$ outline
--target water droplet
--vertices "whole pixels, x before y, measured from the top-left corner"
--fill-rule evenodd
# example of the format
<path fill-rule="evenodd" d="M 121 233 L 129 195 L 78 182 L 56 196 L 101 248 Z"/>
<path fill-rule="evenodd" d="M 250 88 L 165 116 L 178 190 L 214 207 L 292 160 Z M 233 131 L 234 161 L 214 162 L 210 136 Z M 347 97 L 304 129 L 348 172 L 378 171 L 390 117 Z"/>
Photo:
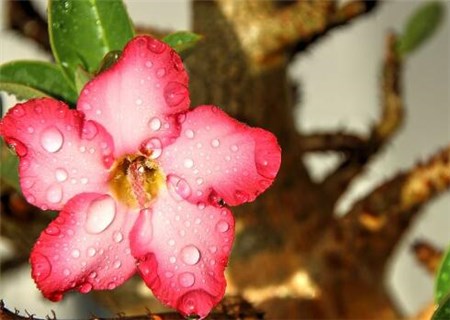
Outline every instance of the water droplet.
<path fill-rule="evenodd" d="M 113 234 L 113 238 L 114 242 L 119 243 L 123 240 L 123 234 L 119 231 L 115 231 Z"/>
<path fill-rule="evenodd" d="M 16 105 L 12 110 L 12 112 L 14 116 L 20 118 L 18 117 L 23 117 L 25 114 L 25 112 L 22 106 L 23 105 Z"/>
<path fill-rule="evenodd" d="M 30 126 L 27 128 L 27 132 L 31 134 L 34 133 L 34 128 Z"/>
<path fill-rule="evenodd" d="M 215 246 L 211 246 L 209 249 L 210 252 L 212 253 L 216 253 L 217 251 L 217 247 Z"/>
<path fill-rule="evenodd" d="M 145 62 L 145 66 L 148 68 L 152 68 L 153 64 L 152 61 L 149 60 Z"/>
<path fill-rule="evenodd" d="M 97 134 L 98 134 L 98 130 L 96 124 L 92 121 L 86 121 L 82 130 L 82 138 L 85 139 L 90 140 L 94 139 Z"/>
<path fill-rule="evenodd" d="M 196 218 L 194 222 L 196 225 L 202 224 L 201 223 L 201 219 L 200 218 Z M 201 210 L 200 207 L 199 209 Z"/>
<path fill-rule="evenodd" d="M 50 275 L 52 268 L 49 259 L 44 255 L 37 253 L 36 254 L 32 256 L 32 263 L 33 261 L 32 267 L 33 275 L 36 281 L 40 281 L 44 280 Z"/>
<path fill-rule="evenodd" d="M 159 78 L 161 78 L 165 76 L 166 72 L 167 71 L 163 68 L 161 68 L 157 70 L 156 75 Z"/>
<path fill-rule="evenodd" d="M 178 278 L 179 284 L 183 287 L 187 288 L 193 286 L 195 282 L 195 277 L 192 273 L 188 272 L 184 272 L 184 273 L 179 274 Z"/>
<path fill-rule="evenodd" d="M 23 157 L 27 155 L 28 151 L 27 147 L 21 142 L 15 139 L 11 138 L 10 138 L 6 140 L 9 145 L 15 152 L 18 156 Z"/>
<path fill-rule="evenodd" d="M 138 99 L 135 101 L 136 105 L 140 106 L 141 105 L 142 105 L 143 102 L 142 99 Z"/>
<path fill-rule="evenodd" d="M 169 246 L 174 246 L 175 245 L 175 241 L 172 239 L 171 238 L 168 242 Z"/>
<path fill-rule="evenodd" d="M 113 221 L 115 217 L 116 213 L 116 205 L 114 199 L 107 195 L 106 195 L 93 201 L 92 201 L 87 210 L 87 218 L 85 226 L 87 232 L 93 234 L 97 234 L 103 232 Z"/>
<path fill-rule="evenodd" d="M 194 138 L 195 134 L 193 130 L 189 129 L 188 128 L 185 132 L 185 136 L 190 139 Z"/>
<path fill-rule="evenodd" d="M 188 168 L 192 168 L 194 165 L 194 163 L 192 159 L 191 159 L 188 158 L 184 160 L 184 167 Z"/>
<path fill-rule="evenodd" d="M 92 279 L 95 279 L 97 277 L 97 273 L 94 271 L 90 273 L 88 277 Z"/>
<path fill-rule="evenodd" d="M 169 258 L 169 262 L 173 264 L 176 262 L 176 257 L 172 256 Z"/>
<path fill-rule="evenodd" d="M 164 274 L 166 278 L 171 278 L 175 275 L 171 272 L 168 271 L 164 273 Z"/>
<path fill-rule="evenodd" d="M 186 114 L 184 113 L 182 113 L 178 115 L 177 120 L 179 124 L 185 123 L 184 122 L 186 119 Z"/>
<path fill-rule="evenodd" d="M 175 200 L 187 199 L 191 194 L 191 189 L 188 183 L 183 179 L 175 175 L 171 174 L 167 177 L 167 184 L 168 182 L 169 189 L 174 196 L 178 195 L 182 199 L 177 199 Z"/>
<path fill-rule="evenodd" d="M 169 82 L 166 86 L 164 90 L 164 96 L 167 103 L 170 107 L 174 107 L 177 106 L 183 102 L 188 96 L 189 95 L 187 87 L 180 83 L 176 82 Z"/>
<path fill-rule="evenodd" d="M 53 126 L 46 128 L 41 134 L 40 141 L 40 142 L 43 149 L 51 153 L 54 153 L 58 151 L 62 148 L 64 140 L 64 138 L 62 134 L 59 129 Z"/>
<path fill-rule="evenodd" d="M 162 153 L 162 144 L 160 139 L 156 138 L 152 138 L 143 142 L 141 146 L 141 150 L 144 154 L 148 155 L 150 159 L 156 159 L 160 157 Z"/>
<path fill-rule="evenodd" d="M 231 145 L 230 149 L 232 150 L 230 151 L 237 152 L 239 149 L 240 148 L 236 145 Z"/>
<path fill-rule="evenodd" d="M 220 145 L 220 141 L 218 139 L 215 139 L 211 140 L 211 146 L 214 148 L 218 148 Z"/>
<path fill-rule="evenodd" d="M 62 187 L 58 184 L 54 184 L 48 188 L 46 194 L 47 201 L 48 201 L 51 203 L 56 203 L 54 204 L 61 202 L 63 195 Z"/>
<path fill-rule="evenodd" d="M 88 103 L 84 102 L 83 104 L 82 102 L 81 108 L 87 111 L 92 109 L 92 106 Z"/>
<path fill-rule="evenodd" d="M 89 247 L 87 253 L 89 257 L 91 257 L 95 256 L 97 251 L 96 250 L 95 248 L 91 247 Z"/>
<path fill-rule="evenodd" d="M 203 184 L 204 180 L 203 178 L 197 178 L 196 181 L 197 184 L 199 185 Z"/>
<path fill-rule="evenodd" d="M 116 260 L 113 265 L 113 266 L 115 269 L 119 269 L 122 265 L 121 261 L 117 260 Z"/>
<path fill-rule="evenodd" d="M 247 193 L 238 190 L 238 191 L 235 192 L 234 196 L 237 202 L 242 203 L 247 202 L 249 201 L 249 197 Z"/>
<path fill-rule="evenodd" d="M 154 118 L 150 119 L 149 124 L 150 128 L 154 131 L 158 131 L 161 127 L 162 123 L 160 119 L 156 117 L 152 117 Z"/>
<path fill-rule="evenodd" d="M 115 282 L 110 282 L 107 286 L 108 289 L 111 290 L 115 288 L 117 286 Z"/>
<path fill-rule="evenodd" d="M 53 225 L 49 225 L 45 230 L 45 233 L 52 236 L 56 236 L 56 235 L 60 234 L 60 229 L 57 227 Z"/>
<path fill-rule="evenodd" d="M 166 48 L 166 45 L 162 42 L 152 38 L 150 38 L 149 41 L 148 46 L 151 51 L 158 54 L 164 52 Z"/>
<path fill-rule="evenodd" d="M 189 265 L 193 265 L 197 264 L 200 260 L 201 254 L 199 250 L 196 246 L 192 245 L 188 245 L 181 250 L 181 257 L 183 262 Z"/>
<path fill-rule="evenodd" d="M 70 270 L 66 268 L 66 269 L 63 270 L 63 275 L 65 276 L 69 276 L 71 274 Z"/>
<path fill-rule="evenodd" d="M 79 258 L 80 256 L 80 251 L 77 249 L 75 249 L 71 252 L 71 256 L 74 258 Z"/>
<path fill-rule="evenodd" d="M 42 113 L 42 107 L 38 105 L 37 104 L 34 108 L 35 113 L 39 115 L 40 114 Z"/>
<path fill-rule="evenodd" d="M 223 233 L 229 230 L 230 227 L 228 223 L 224 220 L 220 220 L 216 225 L 216 230 L 222 233 Z"/>
<path fill-rule="evenodd" d="M 106 168 L 110 168 L 114 161 L 114 158 L 110 155 L 103 157 L 103 164 L 105 167 Z"/>
<path fill-rule="evenodd" d="M 91 291 L 93 287 L 92 284 L 88 283 L 84 283 L 84 284 L 80 286 L 79 291 L 80 292 L 85 294 L 90 292 Z"/>
<path fill-rule="evenodd" d="M 68 174 L 66 170 L 62 168 L 59 168 L 55 170 L 55 177 L 58 182 L 63 182 L 67 180 L 68 176 Z"/>

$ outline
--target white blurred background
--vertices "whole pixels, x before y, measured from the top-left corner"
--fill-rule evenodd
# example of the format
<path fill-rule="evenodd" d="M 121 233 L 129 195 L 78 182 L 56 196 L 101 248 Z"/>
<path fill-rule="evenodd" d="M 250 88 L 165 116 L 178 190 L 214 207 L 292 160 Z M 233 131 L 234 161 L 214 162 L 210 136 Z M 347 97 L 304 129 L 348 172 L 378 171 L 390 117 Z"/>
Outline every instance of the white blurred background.
<path fill-rule="evenodd" d="M 301 85 L 302 95 L 297 114 L 298 126 L 304 131 L 331 128 L 344 128 L 366 133 L 370 125 L 378 116 L 380 68 L 384 47 L 384 36 L 388 30 L 400 31 L 406 19 L 420 3 L 419 1 L 396 1 L 389 2 L 379 7 L 374 14 L 357 20 L 349 26 L 334 31 L 297 58 L 290 71 L 291 77 Z M 339 206 L 342 212 L 354 201 L 366 193 L 373 187 L 402 169 L 407 168 L 450 142 L 450 114 L 449 83 L 450 68 L 449 35 L 450 2 L 446 2 L 446 19 L 436 35 L 425 45 L 414 53 L 407 61 L 404 74 L 404 92 L 407 117 L 401 132 L 373 163 L 366 174 L 358 180 Z M 387 283 L 401 308 L 411 315 L 432 300 L 433 279 L 417 265 L 410 251 L 411 243 L 417 239 L 426 239 L 443 248 L 450 243 L 450 195 L 446 194 L 437 199 L 425 208 L 425 212 L 403 240 L 391 264 Z M 42 318 L 54 310 L 60 319 L 91 316 L 92 312 L 102 316 L 102 310 L 95 307 L 89 297 L 76 294 L 67 295 L 63 302 L 54 304 L 44 300 L 32 281 L 29 268 L 25 267 L 7 277 L 0 275 L 0 297 L 10 309 L 27 310 Z M 188 0 L 125 0 L 134 22 L 141 25 L 154 25 L 176 30 L 189 29 L 191 18 Z M 29 40 L 21 38 L 13 32 L 5 30 L 5 0 L 0 1 L 0 62 L 23 59 L 49 60 L 49 56 Z M 337 162 L 332 156 L 321 156 L 315 155 L 308 158 L 308 163 L 318 180 Z M 0 259 L 7 254 L 7 242 L 1 241 Z M 45 12 L 46 0 L 38 0 L 40 11 Z M 13 98 L 4 96 L 10 107 L 14 102 Z"/>

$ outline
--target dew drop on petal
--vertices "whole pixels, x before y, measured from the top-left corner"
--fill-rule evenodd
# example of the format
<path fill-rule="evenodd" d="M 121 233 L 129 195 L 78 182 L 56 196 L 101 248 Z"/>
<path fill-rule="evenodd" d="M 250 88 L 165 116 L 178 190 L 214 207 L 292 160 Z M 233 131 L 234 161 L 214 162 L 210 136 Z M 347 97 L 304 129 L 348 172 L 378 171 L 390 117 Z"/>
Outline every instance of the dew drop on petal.
<path fill-rule="evenodd" d="M 231 145 L 230 149 L 232 150 L 230 151 L 237 152 L 239 149 L 237 145 Z"/>
<path fill-rule="evenodd" d="M 27 128 L 27 132 L 31 134 L 34 133 L 34 128 L 30 126 Z"/>
<path fill-rule="evenodd" d="M 117 260 L 113 263 L 113 267 L 116 269 L 119 269 L 122 265 L 121 261 Z"/>
<path fill-rule="evenodd" d="M 211 246 L 209 249 L 210 252 L 212 253 L 216 253 L 217 251 L 217 247 L 215 246 Z"/>
<path fill-rule="evenodd" d="M 52 268 L 49 259 L 44 255 L 38 253 L 33 256 L 32 263 L 33 273 L 33 277 L 34 275 L 36 281 L 40 281 L 44 280 L 50 275 Z"/>
<path fill-rule="evenodd" d="M 118 243 L 122 242 L 123 238 L 123 234 L 119 231 L 115 231 L 113 234 L 113 238 L 114 242 Z"/>
<path fill-rule="evenodd" d="M 61 149 L 64 141 L 64 137 L 59 129 L 53 126 L 46 128 L 41 134 L 40 139 L 40 143 L 43 149 L 51 153 L 55 153 Z"/>
<path fill-rule="evenodd" d="M 185 132 L 185 136 L 190 139 L 194 138 L 195 134 L 193 130 L 189 129 L 188 128 Z"/>
<path fill-rule="evenodd" d="M 184 160 L 184 167 L 187 168 L 192 168 L 194 165 L 194 163 L 192 159 L 187 158 L 187 159 Z"/>
<path fill-rule="evenodd" d="M 172 256 L 169 258 L 169 262 L 173 264 L 176 262 L 176 257 Z"/>
<path fill-rule="evenodd" d="M 199 250 L 196 246 L 192 245 L 188 245 L 183 248 L 180 253 L 182 261 L 188 265 L 196 265 L 200 260 L 201 254 Z"/>
<path fill-rule="evenodd" d="M 163 68 L 161 68 L 157 70 L 156 75 L 159 78 L 161 78 L 165 76 L 166 72 L 167 71 Z"/>
<path fill-rule="evenodd" d="M 54 184 L 48 188 L 46 192 L 46 197 L 47 201 L 51 203 L 56 203 L 54 204 L 61 202 L 63 195 L 62 187 L 58 184 Z"/>
<path fill-rule="evenodd" d="M 84 294 L 89 293 L 92 289 L 93 288 L 92 284 L 88 283 L 85 283 L 81 285 L 79 289 L 79 292 L 84 293 Z"/>
<path fill-rule="evenodd" d="M 240 203 L 248 202 L 249 201 L 249 197 L 247 193 L 238 190 L 238 191 L 235 192 L 234 196 L 237 202 L 238 201 Z"/>
<path fill-rule="evenodd" d="M 98 133 L 98 130 L 96 124 L 92 121 L 86 121 L 82 130 L 82 138 L 89 140 L 93 140 Z"/>
<path fill-rule="evenodd" d="M 116 205 L 114 199 L 107 195 L 102 197 L 91 202 L 87 210 L 87 219 L 85 224 L 85 228 L 87 232 L 93 234 L 97 234 L 103 232 L 113 221 L 115 217 L 116 213 Z"/>
<path fill-rule="evenodd" d="M 179 284 L 183 287 L 187 288 L 193 286 L 195 282 L 195 278 L 193 274 L 189 272 L 185 272 L 180 274 L 179 273 L 178 280 Z"/>
<path fill-rule="evenodd" d="M 141 150 L 144 154 L 148 155 L 150 159 L 156 159 L 160 157 L 162 153 L 162 144 L 160 139 L 156 138 L 152 138 L 143 142 L 141 146 Z"/>
<path fill-rule="evenodd" d="M 199 210 L 203 210 L 206 206 L 205 203 L 201 202 L 200 201 L 197 205 L 197 207 Z"/>
<path fill-rule="evenodd" d="M 148 41 L 150 41 L 148 45 L 149 49 L 153 52 L 158 54 L 164 52 L 166 48 L 166 45 L 163 43 L 155 39 L 151 39 Z"/>
<path fill-rule="evenodd" d="M 219 232 L 223 233 L 229 230 L 230 227 L 228 223 L 224 220 L 220 220 L 216 225 L 216 230 Z"/>
<path fill-rule="evenodd" d="M 62 168 L 57 168 L 55 171 L 55 177 L 58 182 L 63 182 L 67 180 L 68 176 L 68 174 L 66 170 Z"/>
<path fill-rule="evenodd" d="M 91 257 L 95 256 L 97 252 L 95 248 L 91 247 L 89 247 L 87 251 L 87 255 L 90 257 Z"/>
<path fill-rule="evenodd" d="M 214 148 L 218 148 L 220 145 L 220 141 L 218 139 L 215 139 L 211 140 L 211 146 Z"/>
<path fill-rule="evenodd" d="M 20 105 L 18 105 L 12 109 L 12 112 L 14 116 L 19 117 L 23 117 L 25 114 L 25 112 L 22 106 Z"/>
<path fill-rule="evenodd" d="M 69 276 L 71 274 L 70 270 L 66 268 L 66 269 L 63 270 L 63 275 L 65 276 Z"/>
<path fill-rule="evenodd" d="M 156 117 L 153 117 L 149 122 L 149 126 L 153 131 L 157 131 L 161 129 L 162 123 L 160 119 Z"/>
<path fill-rule="evenodd" d="M 94 279 L 97 277 L 97 273 L 95 271 L 91 272 L 88 276 L 89 278 Z"/>
<path fill-rule="evenodd" d="M 145 66 L 148 68 L 152 68 L 153 64 L 152 61 L 149 60 L 145 62 Z"/>
<path fill-rule="evenodd" d="M 60 229 L 57 227 L 53 225 L 49 225 L 45 230 L 45 233 L 52 236 L 55 236 L 60 234 Z"/>
<path fill-rule="evenodd" d="M 169 82 L 164 89 L 164 96 L 167 103 L 170 107 L 173 107 L 177 106 L 187 98 L 189 94 L 188 91 L 187 87 L 180 83 L 176 82 Z"/>
<path fill-rule="evenodd" d="M 77 249 L 75 249 L 71 252 L 71 256 L 74 258 L 79 258 L 80 256 L 80 251 Z"/>
<path fill-rule="evenodd" d="M 171 174 L 167 176 L 167 181 L 169 189 L 172 195 L 175 196 L 176 200 L 187 199 L 191 194 L 191 189 L 189 185 L 185 180 L 181 178 L 176 175 Z"/>

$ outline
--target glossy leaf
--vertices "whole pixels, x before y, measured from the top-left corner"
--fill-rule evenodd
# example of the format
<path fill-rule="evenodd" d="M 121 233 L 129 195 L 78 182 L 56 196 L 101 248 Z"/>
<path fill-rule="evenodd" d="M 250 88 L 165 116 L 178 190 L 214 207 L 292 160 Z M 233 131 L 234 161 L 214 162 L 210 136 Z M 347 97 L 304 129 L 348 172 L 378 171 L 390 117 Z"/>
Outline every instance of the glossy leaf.
<path fill-rule="evenodd" d="M 419 47 L 428 39 L 433 35 L 443 19 L 444 7 L 442 3 L 435 1 L 424 3 L 409 19 L 403 33 L 399 40 L 398 47 L 399 53 L 402 55 L 408 54 Z"/>
<path fill-rule="evenodd" d="M 41 91 L 47 95 L 52 96 L 58 99 L 64 100 L 70 104 L 75 105 L 77 98 L 77 94 L 74 87 L 68 82 L 60 68 L 56 65 L 47 62 L 31 61 L 14 61 L 0 66 L 0 82 L 3 82 L 20 85 Z M 9 93 L 15 94 L 13 91 Z"/>
<path fill-rule="evenodd" d="M 88 72 L 85 70 L 80 66 L 79 65 L 75 72 L 75 85 L 78 93 L 82 92 L 81 91 L 89 80 L 91 80 L 93 76 Z"/>
<path fill-rule="evenodd" d="M 120 57 L 122 52 L 123 51 L 117 50 L 109 52 L 108 52 L 102 60 L 96 74 L 98 74 L 108 69 L 115 64 Z"/>
<path fill-rule="evenodd" d="M 51 45 L 53 53 L 57 62 L 60 63 L 69 79 L 74 83 L 75 81 L 75 70 L 80 66 L 92 74 L 96 71 L 105 54 L 113 50 L 122 50 L 125 44 L 133 37 L 134 33 L 133 27 L 127 13 L 124 5 L 121 0 L 49 0 L 49 32 Z"/>
<path fill-rule="evenodd" d="M 4 182 L 13 187 L 17 190 L 20 190 L 18 175 L 18 157 L 7 147 L 5 142 L 0 138 L 0 160 L 1 158 L 0 172 L 1 178 Z"/>
<path fill-rule="evenodd" d="M 437 273 L 435 287 L 435 298 L 436 304 L 440 302 L 442 298 L 449 294 L 450 294 L 450 246 L 447 251 L 443 257 L 439 268 Z"/>
<path fill-rule="evenodd" d="M 176 32 L 168 35 L 163 38 L 163 41 L 172 47 L 176 52 L 181 53 L 185 51 L 194 47 L 197 43 L 199 41 L 203 38 L 199 35 L 194 33 L 185 31 L 180 31 L 182 32 Z"/>
<path fill-rule="evenodd" d="M 19 100 L 27 100 L 35 98 L 48 97 L 48 95 L 43 92 L 38 90 L 31 87 L 15 83 L 1 82 L 0 83 L 0 91 L 3 91 L 13 95 Z"/>
<path fill-rule="evenodd" d="M 438 307 L 431 317 L 431 320 L 446 320 L 450 319 L 450 294 L 443 298 L 442 300 L 439 304 Z"/>

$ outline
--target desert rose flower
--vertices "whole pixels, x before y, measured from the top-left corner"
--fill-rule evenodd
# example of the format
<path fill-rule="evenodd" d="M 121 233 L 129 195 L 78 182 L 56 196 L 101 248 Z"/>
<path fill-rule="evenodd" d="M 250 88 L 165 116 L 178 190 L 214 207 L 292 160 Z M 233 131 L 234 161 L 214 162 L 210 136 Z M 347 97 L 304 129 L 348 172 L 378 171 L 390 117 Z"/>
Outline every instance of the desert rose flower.
<path fill-rule="evenodd" d="M 224 295 L 226 284 L 224 274 L 234 237 L 234 219 L 228 207 L 251 201 L 271 185 L 278 171 L 281 159 L 280 148 L 275 137 L 265 130 L 249 127 L 233 119 L 215 106 L 200 106 L 189 110 L 188 77 L 180 57 L 166 44 L 147 36 L 139 36 L 130 41 L 116 64 L 89 82 L 82 91 L 75 111 L 63 103 L 49 98 L 31 100 L 13 107 L 0 122 L 0 133 L 20 158 L 19 173 L 22 192 L 29 202 L 43 209 L 60 210 L 58 217 L 42 232 L 31 253 L 32 275 L 38 287 L 48 299 L 58 302 L 66 291 L 73 289 L 86 293 L 93 289 L 100 290 L 113 289 L 127 280 L 137 271 L 156 296 L 164 303 L 179 310 L 183 315 L 196 314 L 204 318 Z"/>

